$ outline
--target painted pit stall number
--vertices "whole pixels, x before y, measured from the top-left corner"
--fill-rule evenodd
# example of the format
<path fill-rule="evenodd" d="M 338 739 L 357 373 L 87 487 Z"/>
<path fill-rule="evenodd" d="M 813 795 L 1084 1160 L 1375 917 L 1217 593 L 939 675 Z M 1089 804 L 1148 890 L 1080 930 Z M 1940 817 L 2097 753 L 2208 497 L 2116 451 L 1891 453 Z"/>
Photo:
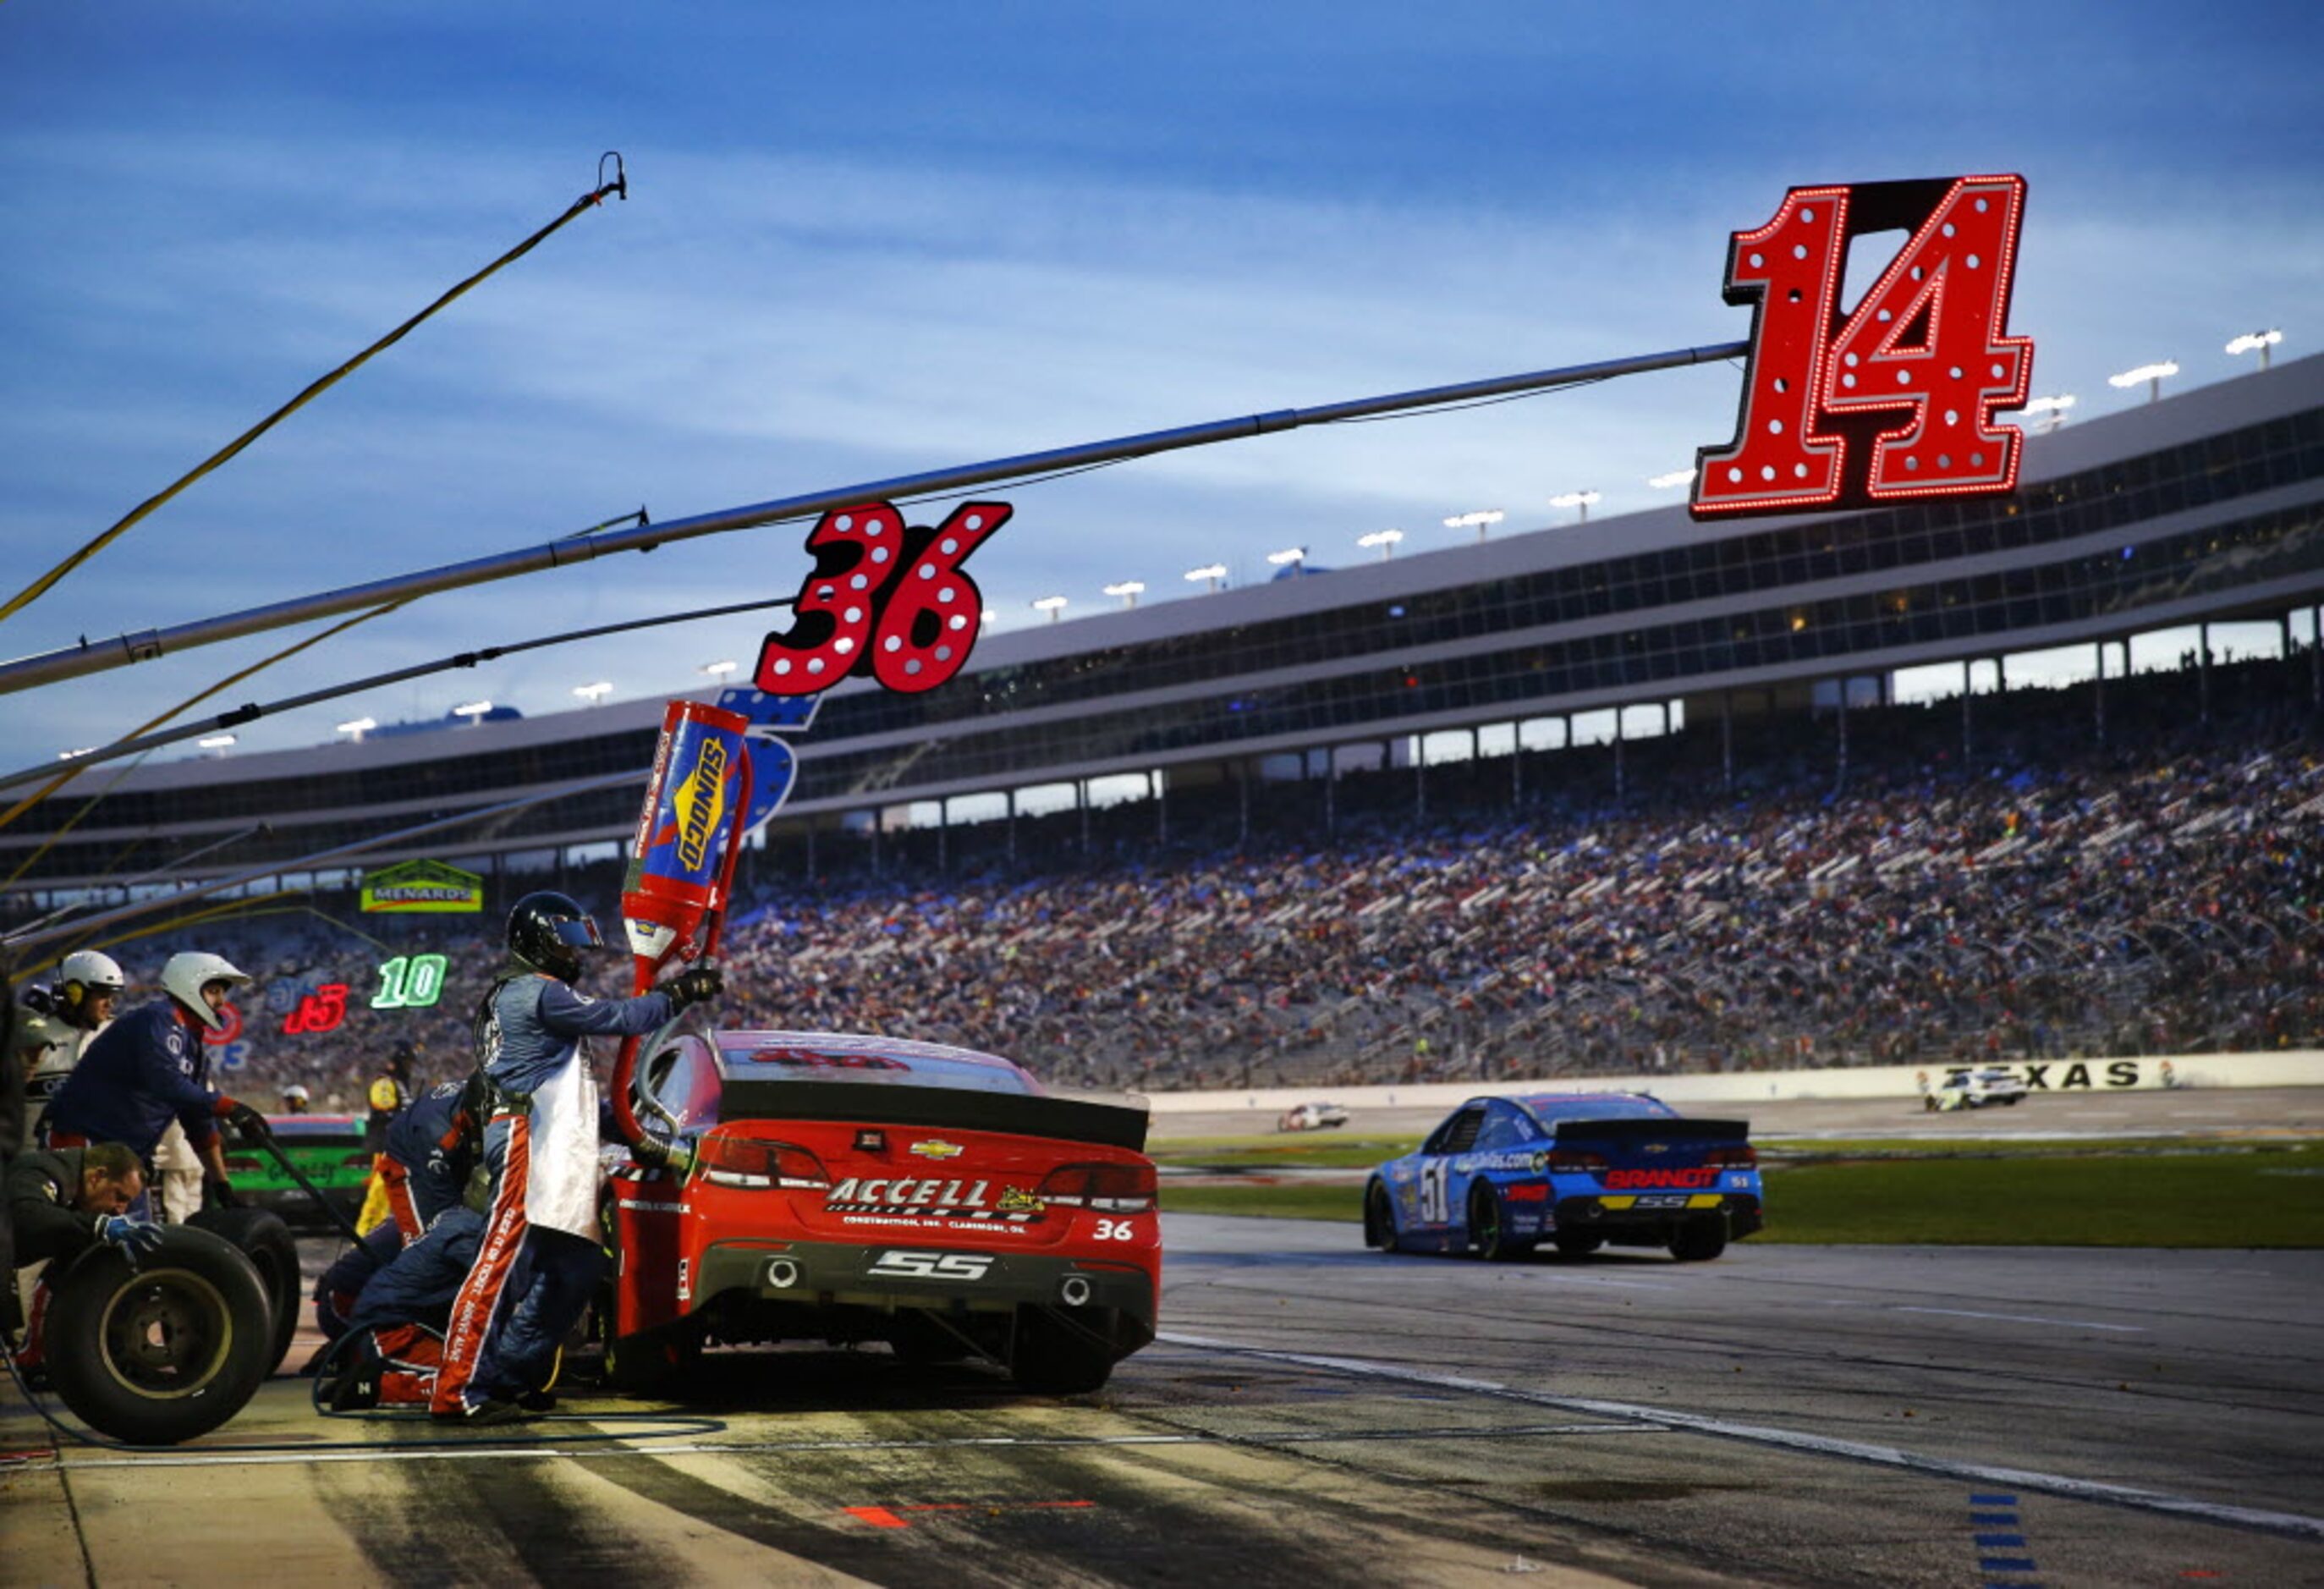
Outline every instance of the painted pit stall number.
<path fill-rule="evenodd" d="M 2026 183 L 2017 175 L 1794 188 L 1766 226 L 1731 236 L 1724 299 L 1756 310 L 1736 436 L 1730 444 L 1699 449 L 1690 510 L 1697 519 L 1858 506 L 1927 497 L 2004 494 L 2015 488 L 2023 432 L 1993 416 L 2024 405 L 2030 384 L 2033 340 L 2006 334 Z M 1898 229 L 1908 238 L 1851 312 L 1839 302 L 1849 251 L 1856 238 Z"/>

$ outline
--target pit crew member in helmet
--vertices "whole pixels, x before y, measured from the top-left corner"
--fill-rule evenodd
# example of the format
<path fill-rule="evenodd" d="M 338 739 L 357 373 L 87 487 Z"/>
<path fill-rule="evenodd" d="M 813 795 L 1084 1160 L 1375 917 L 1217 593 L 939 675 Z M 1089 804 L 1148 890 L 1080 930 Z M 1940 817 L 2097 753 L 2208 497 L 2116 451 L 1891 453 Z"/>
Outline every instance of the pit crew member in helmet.
<path fill-rule="evenodd" d="M 495 1093 L 484 1149 L 494 1178 L 493 1202 L 478 1255 L 454 1304 L 430 1409 L 439 1418 L 497 1422 L 524 1415 L 519 1400 L 545 1381 L 560 1342 L 586 1304 L 606 1262 L 596 1227 L 599 1113 L 596 1086 L 582 1044 L 587 1036 L 643 1034 L 663 1024 L 674 1012 L 720 993 L 724 980 L 712 965 L 690 966 L 647 994 L 594 1002 L 569 985 L 583 973 L 583 954 L 604 947 L 593 918 L 570 897 L 538 892 L 517 901 L 507 922 L 508 964 L 495 976 L 478 1006 L 476 1031 L 479 1061 Z"/>
<path fill-rule="evenodd" d="M 24 1065 L 27 1125 L 23 1146 L 32 1146 L 31 1127 L 37 1125 L 39 1112 L 61 1086 L 91 1039 L 114 1019 L 115 1001 L 127 986 L 119 964 L 100 952 L 83 950 L 67 956 L 59 966 L 52 986 L 25 988 L 21 999 L 13 1053 Z"/>
<path fill-rule="evenodd" d="M 309 1089 L 303 1085 L 295 1083 L 283 1086 L 281 1096 L 283 1113 L 292 1114 L 306 1113 L 310 1111 L 311 1096 Z"/>
<path fill-rule="evenodd" d="M 255 1108 L 208 1090 L 209 1058 L 200 1035 L 227 1030 L 224 1009 L 231 988 L 250 979 L 219 955 L 186 951 L 171 956 L 160 976 L 164 996 L 117 1020 L 96 1039 L 43 1113 L 41 1129 L 45 1144 L 54 1149 L 116 1140 L 148 1162 L 170 1123 L 180 1123 L 201 1163 L 204 1190 L 218 1202 L 233 1205 L 217 1126 L 222 1120 L 252 1135 L 267 1135 L 265 1119 Z"/>
<path fill-rule="evenodd" d="M 356 1221 L 357 1228 L 368 1233 L 393 1213 L 389 1202 L 387 1142 L 390 1126 L 411 1102 L 411 1078 L 418 1054 L 410 1041 L 398 1041 L 386 1061 L 384 1073 L 373 1078 L 367 1089 L 368 1112 L 364 1128 L 364 1149 L 373 1156 L 373 1170 Z"/>

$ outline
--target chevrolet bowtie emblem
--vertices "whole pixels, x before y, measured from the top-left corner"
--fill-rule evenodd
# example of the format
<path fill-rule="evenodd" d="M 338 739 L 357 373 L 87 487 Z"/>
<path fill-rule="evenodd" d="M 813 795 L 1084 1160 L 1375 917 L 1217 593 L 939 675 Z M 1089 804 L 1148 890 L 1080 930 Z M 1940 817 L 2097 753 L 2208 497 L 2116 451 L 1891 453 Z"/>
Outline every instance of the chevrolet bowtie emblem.
<path fill-rule="evenodd" d="M 1669 1145 L 1661 1143 L 1647 1143 L 1643 1145 L 1643 1151 L 1649 1153 L 1663 1153 L 1670 1150 Z"/>
<path fill-rule="evenodd" d="M 960 1145 L 940 1140 L 932 1139 L 915 1142 L 908 1150 L 913 1154 L 934 1159 L 947 1159 L 961 1155 L 964 1150 Z"/>

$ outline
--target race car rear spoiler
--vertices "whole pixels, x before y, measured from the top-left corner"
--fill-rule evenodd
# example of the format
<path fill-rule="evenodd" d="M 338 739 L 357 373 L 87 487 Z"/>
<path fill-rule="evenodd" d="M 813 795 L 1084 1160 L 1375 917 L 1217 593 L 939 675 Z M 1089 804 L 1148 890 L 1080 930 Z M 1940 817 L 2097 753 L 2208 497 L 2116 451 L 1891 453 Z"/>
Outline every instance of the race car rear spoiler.
<path fill-rule="evenodd" d="M 1678 1138 L 1691 1141 L 1743 1141 L 1749 1138 L 1748 1122 L 1690 1118 L 1665 1119 L 1624 1117 L 1591 1120 L 1564 1119 L 1555 1122 L 1554 1134 L 1557 1140 L 1630 1141 Z"/>
<path fill-rule="evenodd" d="M 865 1125 L 990 1132 L 1102 1145 L 1143 1152 L 1148 1126 L 1148 1110 L 1141 1104 L 1100 1103 L 1084 1099 L 882 1083 L 728 1078 L 719 1101 L 722 1122 L 747 1119 L 859 1122 Z"/>

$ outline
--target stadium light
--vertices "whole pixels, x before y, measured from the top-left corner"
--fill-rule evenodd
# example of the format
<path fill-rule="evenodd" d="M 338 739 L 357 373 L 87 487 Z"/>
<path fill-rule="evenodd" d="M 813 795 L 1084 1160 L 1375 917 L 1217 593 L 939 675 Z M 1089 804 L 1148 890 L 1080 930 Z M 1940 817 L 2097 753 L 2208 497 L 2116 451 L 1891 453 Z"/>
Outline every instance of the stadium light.
<path fill-rule="evenodd" d="M 1304 546 L 1286 549 L 1267 554 L 1266 559 L 1268 564 L 1279 568 L 1289 566 L 1303 566 L 1307 550 Z"/>
<path fill-rule="evenodd" d="M 197 742 L 199 748 L 220 752 L 237 744 L 237 736 L 229 733 L 203 737 Z"/>
<path fill-rule="evenodd" d="M 715 679 L 720 679 L 739 670 L 739 663 L 730 659 L 715 661 L 702 666 L 698 670 L 705 675 Z"/>
<path fill-rule="evenodd" d="M 484 716 L 493 709 L 493 703 L 486 698 L 456 705 L 452 709 L 453 715 L 467 718 L 472 727 L 480 723 Z"/>
<path fill-rule="evenodd" d="M 2028 399 L 2024 405 L 2024 411 L 2030 414 L 2046 414 L 2048 418 L 2040 433 L 2046 433 L 2056 429 L 2064 422 L 2066 411 L 2077 405 L 2078 399 L 2070 393 Z"/>
<path fill-rule="evenodd" d="M 1102 587 L 1102 594 L 1122 599 L 1125 608 L 1136 606 L 1136 597 L 1146 589 L 1145 583 L 1136 580 L 1125 580 Z"/>
<path fill-rule="evenodd" d="M 336 732 L 350 734 L 354 743 L 361 743 L 364 734 L 378 727 L 375 720 L 368 716 L 340 723 L 336 725 Z"/>
<path fill-rule="evenodd" d="M 1577 507 L 1580 513 L 1580 522 L 1587 523 L 1589 507 L 1601 500 L 1601 494 L 1593 490 L 1565 493 L 1549 499 L 1553 507 Z"/>
<path fill-rule="evenodd" d="M 1452 529 L 1476 528 L 1478 542 L 1481 543 L 1486 540 L 1489 528 L 1503 521 L 1505 514 L 1500 510 L 1480 510 L 1447 517 L 1443 522 L 1445 528 Z"/>
<path fill-rule="evenodd" d="M 573 688 L 571 693 L 594 707 L 613 688 L 609 681 L 601 680 Z"/>
<path fill-rule="evenodd" d="M 1357 542 L 1360 548 L 1379 550 L 1381 560 L 1385 561 L 1391 556 L 1393 547 L 1405 537 L 1401 529 L 1391 528 L 1369 533 L 1358 538 Z"/>
<path fill-rule="evenodd" d="M 2272 361 L 2271 348 L 2282 341 L 2281 330 L 2272 329 L 2238 336 L 2225 345 L 2225 352 L 2235 356 L 2255 351 L 2260 354 L 2260 366 L 2263 371 L 2270 369 Z"/>
<path fill-rule="evenodd" d="M 994 624 L 1001 618 L 998 610 L 989 607 L 985 607 L 981 610 L 981 623 L 985 625 L 990 625 Z"/>
<path fill-rule="evenodd" d="M 1051 623 L 1057 623 L 1059 614 L 1068 604 L 1067 598 L 1060 595 L 1052 595 L 1033 600 L 1029 605 L 1035 608 L 1047 613 Z"/>
<path fill-rule="evenodd" d="M 2180 366 L 2173 361 L 2166 360 L 2143 365 L 2108 377 L 2109 384 L 2119 389 L 2132 388 L 2144 382 L 2149 385 L 2150 403 L 2159 400 L 2161 379 L 2180 374 Z"/>
<path fill-rule="evenodd" d="M 1210 591 L 1214 593 L 1221 589 L 1227 572 L 1226 566 L 1215 563 L 1187 570 L 1183 577 L 1189 582 L 1208 580 Z"/>
<path fill-rule="evenodd" d="M 1650 487 L 1660 490 L 1678 487 L 1689 485 L 1695 476 L 1695 470 L 1690 467 L 1668 472 L 1646 478 L 1646 482 Z"/>

